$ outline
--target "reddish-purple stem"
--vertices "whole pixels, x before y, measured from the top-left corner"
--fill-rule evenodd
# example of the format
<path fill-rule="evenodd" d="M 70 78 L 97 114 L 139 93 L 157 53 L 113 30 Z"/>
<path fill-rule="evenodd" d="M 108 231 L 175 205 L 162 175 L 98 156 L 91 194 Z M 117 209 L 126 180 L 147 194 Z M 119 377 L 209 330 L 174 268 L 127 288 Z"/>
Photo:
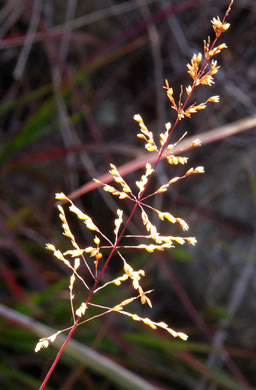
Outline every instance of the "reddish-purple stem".
<path fill-rule="evenodd" d="M 72 336 L 77 327 L 81 317 L 77 317 L 76 323 L 73 326 L 69 332 L 65 341 L 58 352 L 58 353 L 45 378 L 41 385 L 39 390 L 43 390 L 45 387 L 48 381 L 58 362 L 65 348 Z"/>

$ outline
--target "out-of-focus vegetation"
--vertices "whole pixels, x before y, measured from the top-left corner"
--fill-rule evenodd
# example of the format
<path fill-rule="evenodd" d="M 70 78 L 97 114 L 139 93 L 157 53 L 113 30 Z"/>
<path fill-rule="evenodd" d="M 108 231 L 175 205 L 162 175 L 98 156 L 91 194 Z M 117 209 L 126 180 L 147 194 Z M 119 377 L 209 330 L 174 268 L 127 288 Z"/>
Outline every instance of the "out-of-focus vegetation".
<path fill-rule="evenodd" d="M 202 51 L 202 41 L 212 34 L 210 19 L 225 12 L 228 2 L 221 0 L 196 1 L 142 0 L 129 1 L 103 0 L 86 2 L 81 0 L 9 0 L 0 2 L 0 64 L 1 68 L 0 87 L 0 170 L 0 291 L 1 297 L 0 316 L 0 387 L 4 389 L 38 389 L 56 353 L 53 346 L 35 355 L 34 348 L 44 324 L 54 329 L 61 329 L 71 324 L 67 270 L 45 250 L 45 242 L 51 242 L 64 251 L 69 245 L 62 233 L 55 206 L 54 192 L 74 193 L 73 199 L 106 232 L 113 230 L 114 211 L 119 204 L 100 190 L 93 190 L 91 179 L 107 173 L 110 161 L 119 166 L 130 163 L 126 170 L 126 181 L 133 183 L 140 173 L 138 161 L 144 158 L 143 147 L 136 137 L 137 127 L 132 118 L 135 113 L 141 113 L 150 130 L 162 133 L 164 123 L 174 119 L 162 87 L 165 77 L 176 91 L 190 81 L 186 71 L 186 65 L 194 51 Z M 152 289 L 153 317 L 189 334 L 189 342 L 176 340 L 115 314 L 79 327 L 73 339 L 91 348 L 149 382 L 156 388 L 175 389 L 244 389 L 256 386 L 255 369 L 256 356 L 255 333 L 256 308 L 255 303 L 256 276 L 255 267 L 255 222 L 256 196 L 255 109 L 256 51 L 255 47 L 256 5 L 253 0 L 235 1 L 229 20 L 232 28 L 224 35 L 228 47 L 218 59 L 222 66 L 210 95 L 221 95 L 221 105 L 212 105 L 177 128 L 174 141 L 186 131 L 197 139 L 200 133 L 206 145 L 190 154 L 191 165 L 205 165 L 206 174 L 177 184 L 163 197 L 163 203 L 157 206 L 185 218 L 190 224 L 190 235 L 198 237 L 198 245 L 193 249 L 185 247 L 147 256 L 130 255 L 131 264 L 145 269 L 151 281 L 144 289 Z M 115 373 L 88 363 L 86 352 L 80 353 L 71 349 L 63 357 L 49 383 L 48 389 L 106 389 L 122 388 Z M 126 291 L 111 287 L 98 296 L 100 304 L 118 303 L 128 295 Z M 181 175 L 182 169 L 163 165 L 155 178 L 156 184 L 163 184 L 166 177 Z M 81 246 L 86 246 L 88 232 L 70 215 L 70 223 Z M 209 98 L 209 89 L 200 88 L 196 99 L 200 102 Z M 113 277 L 118 275 L 119 269 L 114 258 L 107 272 Z M 231 125 L 231 136 L 227 137 L 223 125 Z M 148 316 L 147 309 L 138 307 L 143 317 Z M 135 218 L 130 231 L 138 228 Z M 38 321 L 25 323 L 24 318 Z M 12 317 L 6 308 L 13 308 Z"/>

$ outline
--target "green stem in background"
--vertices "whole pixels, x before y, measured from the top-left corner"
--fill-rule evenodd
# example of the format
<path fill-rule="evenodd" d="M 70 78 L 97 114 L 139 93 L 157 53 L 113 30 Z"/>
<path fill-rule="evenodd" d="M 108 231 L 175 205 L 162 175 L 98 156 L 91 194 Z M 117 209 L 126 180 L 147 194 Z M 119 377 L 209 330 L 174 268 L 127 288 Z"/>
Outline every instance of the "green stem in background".
<path fill-rule="evenodd" d="M 74 340 L 69 340 L 69 344 L 66 348 L 65 353 L 70 357 L 85 366 L 90 368 L 97 373 L 107 377 L 119 387 L 137 390 L 145 389 L 152 390 L 157 390 L 157 388 L 130 371 L 90 348 Z M 5 306 L 0 303 L 0 316 L 11 322 L 30 330 L 36 335 L 40 337 L 45 337 L 57 331 L 27 316 Z M 59 335 L 55 341 L 55 346 L 60 348 L 65 340 L 65 336 Z"/>

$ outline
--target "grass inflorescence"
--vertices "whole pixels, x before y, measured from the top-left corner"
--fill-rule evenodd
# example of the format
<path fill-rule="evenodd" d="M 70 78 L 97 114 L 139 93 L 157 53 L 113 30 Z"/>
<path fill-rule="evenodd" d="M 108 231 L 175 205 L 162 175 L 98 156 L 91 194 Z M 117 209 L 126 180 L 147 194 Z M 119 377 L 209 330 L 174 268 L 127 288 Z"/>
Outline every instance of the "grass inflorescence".
<path fill-rule="evenodd" d="M 181 86 L 178 101 L 174 97 L 174 91 L 166 79 L 164 88 L 172 108 L 176 113 L 176 118 L 173 124 L 169 122 L 165 124 L 164 132 L 160 134 L 159 140 L 155 139 L 153 132 L 148 129 L 141 115 L 134 115 L 134 119 L 139 126 L 139 132 L 137 136 L 145 142 L 145 149 L 150 153 L 157 153 L 157 158 L 155 164 L 146 163 L 144 173 L 135 183 L 136 193 L 132 186 L 126 182 L 114 164 L 110 164 L 110 171 L 116 186 L 103 183 L 96 179 L 96 183 L 102 185 L 103 190 L 122 200 L 131 201 L 133 210 L 124 222 L 124 214 L 121 208 L 117 209 L 115 218 L 113 222 L 113 238 L 106 234 L 94 223 L 93 218 L 82 211 L 63 193 L 56 194 L 56 199 L 69 204 L 69 211 L 82 221 L 87 229 L 93 232 L 94 238 L 90 246 L 82 247 L 77 243 L 75 236 L 72 232 L 63 206 L 58 204 L 59 216 L 62 223 L 63 233 L 71 242 L 71 249 L 63 252 L 52 244 L 47 244 L 47 249 L 51 251 L 55 257 L 69 268 L 71 273 L 69 288 L 71 309 L 74 323 L 68 328 L 60 331 L 50 336 L 39 340 L 35 350 L 48 347 L 49 343 L 54 341 L 60 332 L 69 331 L 67 338 L 40 388 L 44 388 L 69 340 L 77 327 L 95 318 L 114 312 L 130 317 L 133 321 L 139 321 L 153 329 L 163 329 L 172 336 L 186 340 L 188 336 L 182 332 L 174 330 L 164 322 L 156 322 L 150 318 L 144 318 L 135 313 L 128 311 L 128 305 L 137 300 L 151 308 L 152 304 L 150 297 L 151 290 L 145 292 L 143 288 L 144 269 L 135 270 L 128 262 L 125 256 L 125 250 L 144 250 L 150 253 L 157 251 L 163 251 L 187 243 L 191 245 L 196 245 L 196 238 L 184 235 L 175 236 L 162 234 L 152 222 L 148 212 L 155 214 L 160 220 L 179 225 L 182 231 L 187 231 L 189 227 L 185 220 L 173 215 L 167 211 L 158 210 L 147 203 L 148 199 L 159 195 L 167 191 L 169 186 L 192 175 L 205 173 L 202 166 L 186 169 L 183 175 L 174 177 L 153 192 L 148 194 L 149 183 L 163 157 L 171 165 L 187 165 L 188 157 L 176 155 L 173 151 L 184 137 L 186 133 L 176 142 L 171 144 L 170 139 L 179 122 L 184 118 L 190 118 L 192 114 L 205 109 L 208 103 L 219 103 L 219 96 L 210 96 L 205 102 L 189 104 L 193 91 L 201 85 L 211 86 L 214 82 L 214 77 L 220 67 L 214 57 L 227 47 L 225 43 L 216 44 L 220 37 L 230 26 L 226 21 L 232 5 L 232 0 L 222 20 L 218 17 L 211 20 L 215 36 L 212 44 L 209 36 L 203 45 L 203 53 L 195 53 L 187 65 L 188 73 L 192 80 L 191 84 L 185 87 Z M 129 282 L 135 291 L 135 295 L 112 306 L 106 306 L 95 304 L 93 300 L 98 291 L 106 288 L 110 285 L 120 286 L 123 282 Z M 115 279 L 102 283 L 103 276 L 110 261 L 114 254 L 117 254 L 122 265 L 123 273 Z M 139 236 L 135 235 L 125 235 L 127 227 L 137 208 L 140 212 L 141 219 L 145 229 L 145 234 Z M 75 299 L 74 286 L 77 281 L 81 282 L 85 289 L 86 295 L 82 303 L 76 304 Z M 89 306 L 98 307 L 99 313 L 90 317 L 87 315 Z M 202 146 L 200 140 L 196 138 L 190 145 L 191 149 Z M 134 239 L 142 238 L 142 242 L 134 246 Z M 127 243 L 128 239 L 132 239 L 132 244 Z"/>

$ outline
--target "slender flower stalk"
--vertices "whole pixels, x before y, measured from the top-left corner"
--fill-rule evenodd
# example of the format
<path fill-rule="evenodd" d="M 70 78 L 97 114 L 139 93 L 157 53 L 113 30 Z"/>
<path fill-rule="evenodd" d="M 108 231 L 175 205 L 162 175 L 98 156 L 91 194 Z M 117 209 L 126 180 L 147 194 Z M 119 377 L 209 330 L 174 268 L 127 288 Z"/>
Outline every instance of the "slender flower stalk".
<path fill-rule="evenodd" d="M 189 227 L 183 219 L 176 217 L 168 212 L 160 211 L 145 203 L 147 199 L 167 191 L 169 186 L 191 175 L 204 173 L 204 167 L 189 168 L 182 176 L 173 178 L 152 193 L 145 196 L 150 181 L 156 170 L 161 158 L 165 157 L 169 165 L 187 164 L 189 158 L 170 154 L 184 136 L 174 144 L 169 144 L 173 133 L 181 120 L 206 108 L 208 103 L 219 103 L 219 96 L 212 96 L 204 102 L 188 104 L 195 88 L 201 85 L 211 86 L 214 82 L 214 76 L 219 68 L 216 61 L 211 58 L 227 47 L 224 43 L 216 45 L 219 38 L 230 26 L 226 21 L 233 2 L 231 1 L 222 21 L 218 17 L 211 20 L 215 36 L 212 45 L 209 38 L 204 43 L 204 61 L 201 53 L 194 54 L 190 62 L 187 66 L 189 75 L 193 80 L 192 85 L 185 87 L 186 97 L 183 104 L 182 99 L 184 91 L 182 85 L 178 102 L 173 98 L 173 90 L 166 79 L 164 87 L 172 109 L 176 111 L 176 119 L 173 126 L 168 122 L 165 126 L 165 132 L 160 135 L 159 148 L 154 139 L 153 133 L 149 131 L 142 118 L 139 114 L 134 115 L 134 120 L 139 124 L 140 131 L 137 137 L 145 141 L 145 149 L 149 152 L 155 152 L 159 155 L 153 167 L 148 162 L 145 167 L 145 172 L 135 184 L 139 190 L 137 196 L 121 176 L 114 164 L 110 165 L 110 172 L 120 189 L 94 180 L 103 186 L 103 190 L 121 199 L 127 199 L 134 203 L 132 210 L 125 223 L 123 223 L 123 211 L 118 209 L 116 218 L 114 222 L 114 242 L 110 239 L 96 226 L 91 218 L 76 207 L 74 203 L 63 193 L 56 194 L 56 199 L 68 201 L 69 205 L 69 210 L 82 220 L 86 227 L 96 234 L 92 246 L 81 248 L 78 244 L 69 226 L 62 206 L 58 206 L 64 234 L 71 241 L 72 249 L 63 253 L 51 244 L 47 244 L 47 249 L 53 252 L 54 256 L 65 264 L 72 272 L 70 279 L 70 299 L 73 322 L 66 339 L 59 351 L 39 390 L 44 389 L 56 366 L 65 348 L 78 326 L 90 320 L 109 313 L 114 312 L 127 316 L 136 321 L 142 322 L 153 329 L 162 328 L 172 336 L 186 340 L 188 336 L 182 332 L 176 332 L 163 322 L 156 322 L 148 318 L 143 318 L 136 314 L 124 310 L 124 306 L 128 305 L 135 300 L 140 300 L 142 304 L 152 305 L 149 295 L 151 291 L 144 291 L 141 284 L 141 280 L 145 275 L 144 270 L 134 270 L 121 253 L 127 249 L 147 250 L 147 252 L 162 251 L 173 247 L 177 244 L 183 245 L 187 243 L 195 245 L 197 240 L 193 237 L 183 237 L 166 236 L 160 233 L 151 222 L 146 210 L 156 214 L 160 220 L 166 220 L 170 223 L 179 225 L 183 231 L 187 231 Z M 127 299 L 112 307 L 108 307 L 92 304 L 94 294 L 111 284 L 119 286 L 126 281 L 130 281 L 137 295 Z M 141 218 L 147 234 L 139 236 L 146 242 L 138 245 L 121 245 L 122 238 L 139 238 L 134 235 L 125 235 L 128 225 L 137 209 L 141 212 Z M 118 255 L 123 265 L 123 275 L 100 286 L 102 278 L 114 253 Z M 81 280 L 86 290 L 90 290 L 87 298 L 75 311 L 74 304 L 74 285 L 77 280 Z M 64 329 L 49 337 L 40 339 L 36 347 L 36 352 L 43 348 L 47 348 L 50 342 L 54 341 L 58 334 L 68 329 Z M 84 280 L 78 269 L 83 262 L 88 272 L 87 278 L 93 279 L 93 287 L 89 288 L 90 283 Z M 92 305 L 103 311 L 92 317 L 86 316 L 87 308 Z M 200 147 L 200 140 L 196 139 L 191 143 L 191 148 Z M 102 251 L 110 250 L 104 263 Z"/>

